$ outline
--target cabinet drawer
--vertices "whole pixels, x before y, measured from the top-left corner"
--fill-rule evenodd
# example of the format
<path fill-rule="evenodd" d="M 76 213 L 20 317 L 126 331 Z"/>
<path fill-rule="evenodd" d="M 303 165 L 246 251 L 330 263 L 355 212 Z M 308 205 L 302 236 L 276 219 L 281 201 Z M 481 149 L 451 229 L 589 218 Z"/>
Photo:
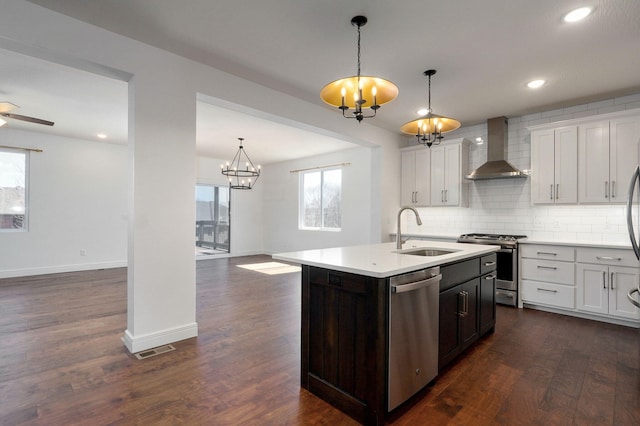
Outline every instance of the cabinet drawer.
<path fill-rule="evenodd" d="M 462 283 L 479 276 L 480 264 L 480 258 L 476 258 L 464 261 L 453 264 L 442 266 L 440 269 L 442 276 L 440 284 L 440 292 L 444 291 L 458 284 Z"/>
<path fill-rule="evenodd" d="M 534 281 L 522 280 L 522 298 L 523 302 L 536 304 L 537 303 L 547 305 L 573 309 L 575 306 L 575 291 L 574 287 Z"/>
<path fill-rule="evenodd" d="M 493 254 L 485 256 L 480 259 L 480 274 L 483 275 L 490 272 L 495 271 L 497 267 L 497 256 L 494 252 Z"/>
<path fill-rule="evenodd" d="M 632 250 L 618 249 L 594 248 L 577 248 L 577 261 L 583 263 L 602 264 L 620 266 L 638 267 L 639 264 Z"/>
<path fill-rule="evenodd" d="M 571 262 L 575 261 L 575 251 L 574 247 L 545 245 L 523 244 L 519 246 L 521 257 L 526 258 L 545 259 L 549 260 L 566 261 Z"/>
<path fill-rule="evenodd" d="M 523 279 L 530 279 L 540 281 L 549 282 L 572 285 L 575 285 L 575 263 L 550 261 L 534 259 L 522 259 L 522 273 L 521 275 Z"/>

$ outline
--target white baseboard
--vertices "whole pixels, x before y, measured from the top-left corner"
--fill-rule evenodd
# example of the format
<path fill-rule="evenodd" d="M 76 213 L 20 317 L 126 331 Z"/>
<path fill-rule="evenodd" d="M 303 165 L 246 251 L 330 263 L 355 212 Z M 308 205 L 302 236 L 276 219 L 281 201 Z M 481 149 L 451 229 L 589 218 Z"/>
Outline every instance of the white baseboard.
<path fill-rule="evenodd" d="M 198 327 L 196 322 L 190 324 L 143 335 L 133 336 L 127 329 L 122 339 L 123 343 L 131 353 L 135 353 L 164 345 L 198 336 Z"/>
<path fill-rule="evenodd" d="M 107 269 L 125 267 L 127 266 L 127 261 L 112 261 L 110 262 L 101 262 L 81 264 L 48 266 L 18 269 L 0 270 L 0 278 L 10 278 L 28 276 L 49 274 L 58 273 L 73 272 L 90 270 Z"/>

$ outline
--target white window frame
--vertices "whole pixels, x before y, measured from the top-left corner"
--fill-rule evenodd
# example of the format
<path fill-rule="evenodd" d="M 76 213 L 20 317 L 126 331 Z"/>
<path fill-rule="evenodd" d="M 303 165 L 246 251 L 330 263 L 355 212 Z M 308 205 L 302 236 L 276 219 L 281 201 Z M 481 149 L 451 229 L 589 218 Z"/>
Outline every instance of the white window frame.
<path fill-rule="evenodd" d="M 343 178 L 342 168 L 338 167 L 331 168 L 308 170 L 299 172 L 299 192 L 298 215 L 298 230 L 315 231 L 341 232 L 342 228 L 342 220 L 339 228 L 331 227 L 324 227 L 324 216 L 321 211 L 321 227 L 314 227 L 304 226 L 304 220 L 303 216 L 305 211 L 304 204 L 305 200 L 304 193 L 304 181 L 305 175 L 316 173 L 320 173 L 320 206 L 324 204 L 323 196 L 324 198 L 324 173 L 339 170 L 340 172 L 340 203 L 339 207 L 340 213 L 340 218 L 342 219 L 342 176 Z"/>
<path fill-rule="evenodd" d="M 24 155 L 25 159 L 25 167 L 24 174 L 25 172 L 24 180 L 25 184 L 24 197 L 24 216 L 23 223 L 21 228 L 0 228 L 0 232 L 28 232 L 29 226 L 29 200 L 30 186 L 29 182 L 30 170 L 30 151 L 28 150 L 7 148 L 0 148 L 0 152 L 5 152 Z"/>

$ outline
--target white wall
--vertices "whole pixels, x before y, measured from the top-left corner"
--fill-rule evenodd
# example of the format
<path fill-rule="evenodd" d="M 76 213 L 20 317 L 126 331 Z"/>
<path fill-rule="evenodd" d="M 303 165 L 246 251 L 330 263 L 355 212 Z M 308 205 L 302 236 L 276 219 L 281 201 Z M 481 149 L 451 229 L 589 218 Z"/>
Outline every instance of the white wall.
<path fill-rule="evenodd" d="M 419 227 L 409 220 L 403 228 L 403 232 L 422 234 L 456 235 L 472 232 L 523 234 L 536 239 L 628 243 L 628 239 L 623 205 L 606 206 L 601 205 L 545 206 L 531 206 L 530 201 L 530 179 L 503 179 L 470 182 L 470 208 L 419 208 L 424 225 Z M 530 170 L 530 133 L 526 128 L 530 126 L 630 109 L 640 108 L 640 94 L 628 96 L 533 114 L 509 119 L 508 136 L 508 162 L 522 170 Z M 465 137 L 473 142 L 478 135 L 487 141 L 487 129 L 485 124 L 465 127 L 446 135 L 444 140 Z M 470 154 L 471 171 L 486 161 L 486 143 L 480 146 L 473 144 Z"/>
<path fill-rule="evenodd" d="M 264 230 L 265 252 L 270 253 L 362 244 L 377 242 L 378 235 L 370 233 L 372 214 L 377 208 L 377 200 L 371 197 L 371 188 L 378 185 L 371 182 L 372 157 L 370 148 L 360 147 L 330 154 L 269 165 L 265 167 L 263 174 L 264 198 Z M 350 162 L 350 165 L 342 167 L 342 202 L 341 215 L 342 227 L 341 232 L 300 230 L 298 226 L 299 173 L 290 173 L 294 170 L 331 165 Z"/>
<path fill-rule="evenodd" d="M 81 270 L 126 266 L 127 248 L 127 150 L 126 146 L 59 137 L 5 128 L 0 131 L 0 145 L 35 148 L 43 149 L 42 153 L 30 152 L 29 207 L 29 232 L 0 232 L 0 277 L 8 277 Z M 81 250 L 85 252 L 85 257 L 80 254 Z"/>

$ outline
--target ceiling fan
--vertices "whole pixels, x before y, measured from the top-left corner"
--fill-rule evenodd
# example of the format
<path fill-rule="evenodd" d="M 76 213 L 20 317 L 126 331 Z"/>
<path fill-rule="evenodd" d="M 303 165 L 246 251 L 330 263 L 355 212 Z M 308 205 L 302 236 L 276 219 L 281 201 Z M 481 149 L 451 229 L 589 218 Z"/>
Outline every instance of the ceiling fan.
<path fill-rule="evenodd" d="M 54 126 L 54 122 L 37 118 L 17 114 L 11 113 L 15 109 L 20 107 L 9 102 L 0 102 L 0 117 L 4 117 L 12 119 L 24 121 L 39 124 L 50 126 Z M 4 125 L 1 121 L 5 121 L 0 119 L 0 126 Z"/>

